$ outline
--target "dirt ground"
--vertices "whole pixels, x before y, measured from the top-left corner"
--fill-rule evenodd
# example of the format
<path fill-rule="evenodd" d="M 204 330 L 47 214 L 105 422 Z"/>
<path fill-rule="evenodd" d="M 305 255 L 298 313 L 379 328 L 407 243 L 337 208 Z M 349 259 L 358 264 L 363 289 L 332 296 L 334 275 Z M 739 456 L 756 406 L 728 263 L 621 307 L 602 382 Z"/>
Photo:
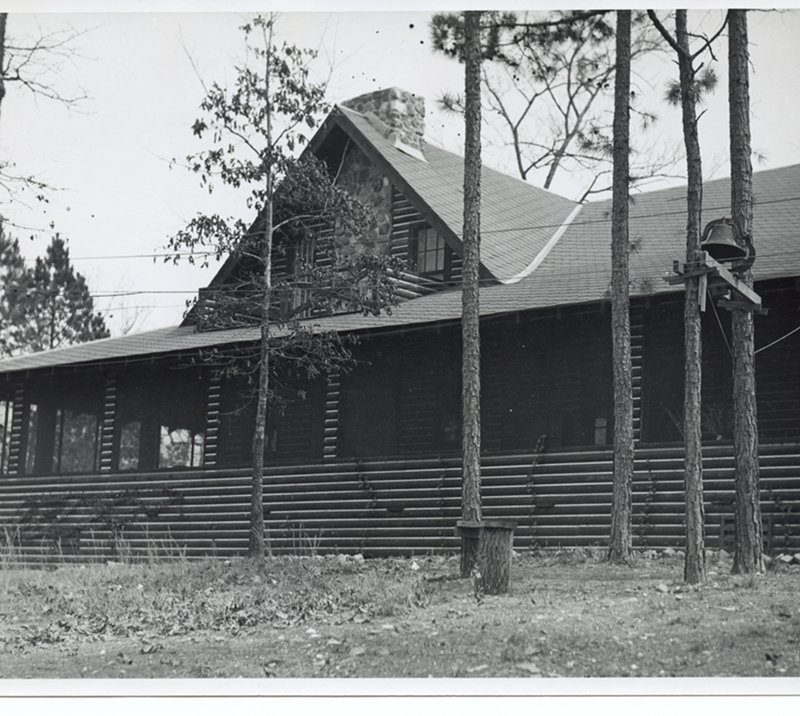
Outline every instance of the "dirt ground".
<path fill-rule="evenodd" d="M 258 677 L 571 677 L 800 676 L 800 565 L 778 563 L 761 578 L 731 576 L 729 556 L 709 555 L 708 585 L 690 589 L 681 584 L 682 560 L 679 554 L 652 553 L 630 567 L 608 566 L 596 554 L 585 552 L 519 556 L 514 559 L 510 595 L 476 596 L 471 580 L 457 579 L 458 559 L 439 556 L 411 559 L 361 560 L 350 557 L 278 558 L 257 566 L 245 561 L 75 567 L 46 570 L 0 569 L 0 675 L 7 678 Z"/>

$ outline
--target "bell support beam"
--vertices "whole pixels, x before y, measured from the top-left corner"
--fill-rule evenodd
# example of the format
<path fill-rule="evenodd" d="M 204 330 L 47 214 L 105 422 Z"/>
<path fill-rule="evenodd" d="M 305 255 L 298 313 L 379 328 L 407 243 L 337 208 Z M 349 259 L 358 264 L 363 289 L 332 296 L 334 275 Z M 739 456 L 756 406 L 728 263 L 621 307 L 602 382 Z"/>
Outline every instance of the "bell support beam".
<path fill-rule="evenodd" d="M 749 310 L 763 314 L 767 311 L 762 306 L 761 297 L 746 284 L 704 251 L 699 253 L 699 261 L 697 265 L 688 266 L 682 265 L 677 261 L 673 262 L 673 271 L 675 275 L 668 275 L 663 278 L 668 284 L 673 285 L 685 282 L 688 278 L 700 276 L 704 282 L 709 282 L 709 288 L 715 293 L 722 291 L 733 291 L 736 297 L 734 300 L 726 299 L 719 299 L 716 304 L 727 309 Z M 701 310 L 705 310 L 705 304 L 706 290 L 701 290 L 699 300 Z"/>

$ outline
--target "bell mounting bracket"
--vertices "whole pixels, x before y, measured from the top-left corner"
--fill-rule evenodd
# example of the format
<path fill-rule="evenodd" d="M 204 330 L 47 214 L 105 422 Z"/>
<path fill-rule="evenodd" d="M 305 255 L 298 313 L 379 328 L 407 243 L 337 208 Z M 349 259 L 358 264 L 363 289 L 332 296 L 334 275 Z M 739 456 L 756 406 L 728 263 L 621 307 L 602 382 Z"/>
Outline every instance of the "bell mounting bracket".
<path fill-rule="evenodd" d="M 663 278 L 668 284 L 675 285 L 693 278 L 699 278 L 698 303 L 701 311 L 705 311 L 707 295 L 710 293 L 716 300 L 717 305 L 728 310 L 744 310 L 766 315 L 767 311 L 762 305 L 761 297 L 750 287 L 727 268 L 711 257 L 704 250 L 698 253 L 698 262 L 690 264 L 683 264 L 678 261 L 673 261 L 673 273 Z"/>

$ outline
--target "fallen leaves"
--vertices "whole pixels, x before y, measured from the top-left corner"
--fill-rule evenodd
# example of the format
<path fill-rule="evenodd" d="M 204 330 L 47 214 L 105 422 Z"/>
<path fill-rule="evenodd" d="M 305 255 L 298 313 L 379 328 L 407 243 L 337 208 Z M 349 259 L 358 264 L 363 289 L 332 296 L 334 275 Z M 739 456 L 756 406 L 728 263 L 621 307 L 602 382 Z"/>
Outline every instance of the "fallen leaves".
<path fill-rule="evenodd" d="M 6 589 L 16 599 L 0 615 L 0 657 L 17 658 L 22 644 L 31 657 L 80 648 L 84 663 L 65 658 L 74 677 L 86 662 L 85 676 L 156 675 L 293 677 L 298 676 L 511 676 L 518 677 L 585 676 L 794 675 L 800 673 L 800 659 L 790 641 L 792 619 L 799 621 L 792 570 L 762 576 L 756 590 L 743 588 L 733 576 L 714 572 L 716 586 L 690 590 L 681 585 L 679 560 L 648 559 L 623 572 L 599 563 L 549 565 L 523 555 L 515 562 L 511 593 L 476 606 L 469 581 L 457 579 L 458 561 L 419 557 L 413 560 L 277 559 L 258 569 L 234 562 L 226 568 L 215 562 L 198 575 L 193 565 L 184 565 L 177 574 L 151 564 L 153 574 L 123 565 L 113 568 L 114 581 L 101 583 L 86 569 L 86 590 L 76 581 L 67 588 L 45 586 L 62 574 L 37 573 L 37 587 L 24 594 Z M 96 645 L 89 656 L 82 642 L 101 642 L 110 656 L 100 659 Z M 243 657 L 252 643 L 261 645 L 254 656 Z M 422 604 L 415 596 L 422 587 L 427 595 Z M 697 650 L 689 652 L 686 645 L 697 642 Z M 719 644 L 711 655 L 706 647 Z M 537 607 L 530 606 L 535 591 Z"/>
<path fill-rule="evenodd" d="M 481 673 L 489 668 L 489 664 L 482 664 L 472 667 L 466 669 L 467 673 Z"/>
<path fill-rule="evenodd" d="M 531 662 L 520 662 L 513 665 L 516 670 L 523 671 L 531 675 L 541 675 L 541 670 L 535 663 Z"/>

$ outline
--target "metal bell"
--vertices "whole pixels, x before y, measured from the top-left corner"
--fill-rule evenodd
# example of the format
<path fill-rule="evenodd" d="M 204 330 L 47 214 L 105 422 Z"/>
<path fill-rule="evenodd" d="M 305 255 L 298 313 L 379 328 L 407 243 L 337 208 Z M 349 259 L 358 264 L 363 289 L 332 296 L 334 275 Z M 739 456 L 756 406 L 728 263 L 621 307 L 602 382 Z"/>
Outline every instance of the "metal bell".
<path fill-rule="evenodd" d="M 715 260 L 719 262 L 725 262 L 741 260 L 748 256 L 748 251 L 736 243 L 736 230 L 732 221 L 727 217 L 707 223 L 700 248 Z"/>

